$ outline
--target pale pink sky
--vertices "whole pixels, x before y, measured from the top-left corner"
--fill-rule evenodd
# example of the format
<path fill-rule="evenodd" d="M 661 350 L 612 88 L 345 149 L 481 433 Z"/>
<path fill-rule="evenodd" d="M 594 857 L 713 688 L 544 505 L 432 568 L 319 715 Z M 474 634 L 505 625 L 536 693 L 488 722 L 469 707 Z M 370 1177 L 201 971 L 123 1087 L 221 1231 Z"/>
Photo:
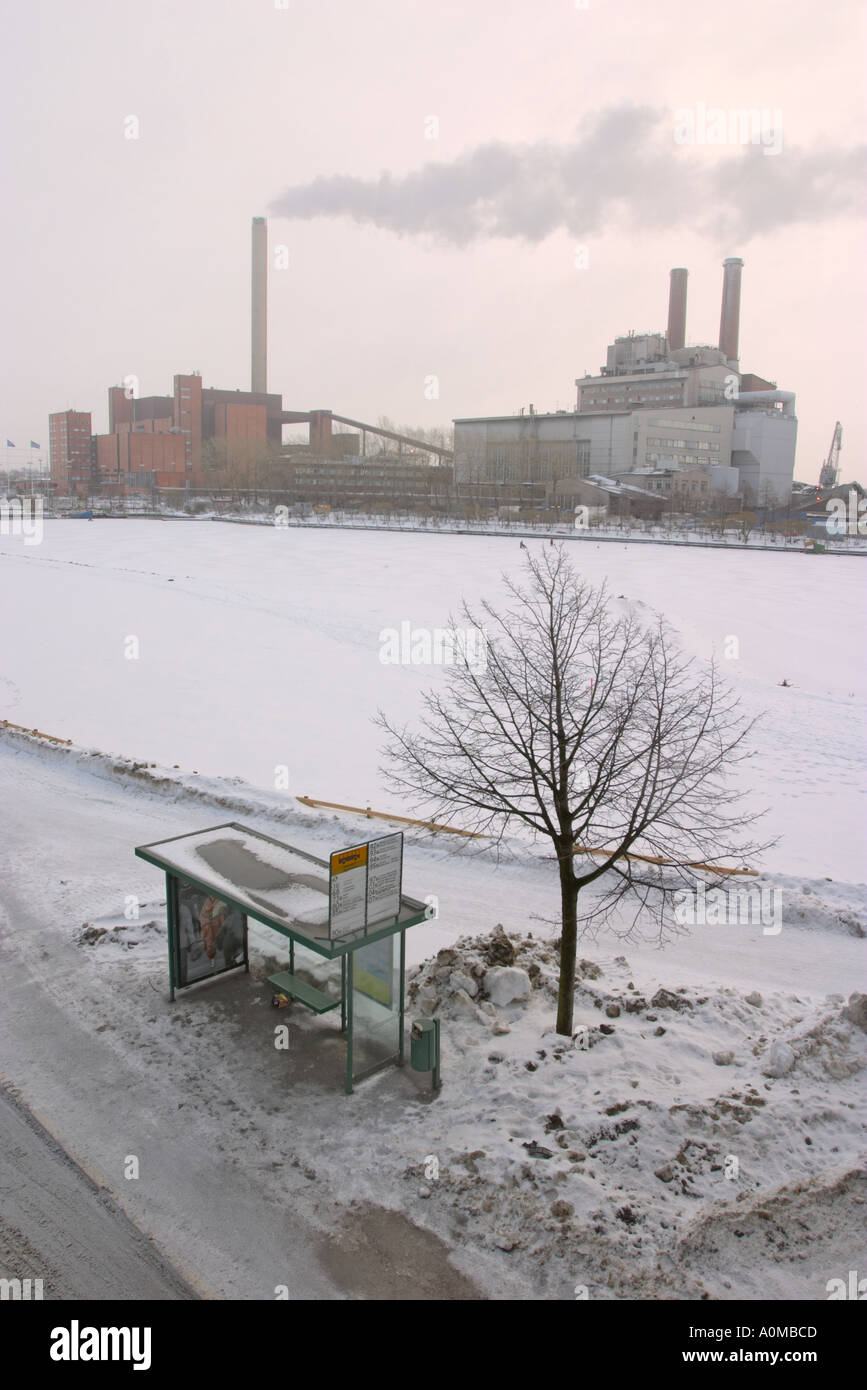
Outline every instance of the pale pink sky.
<path fill-rule="evenodd" d="M 328 407 L 355 417 L 434 426 L 458 416 L 572 406 L 575 376 L 600 367 L 608 341 L 629 330 L 665 330 L 669 267 L 689 267 L 688 341 L 717 341 L 723 257 L 744 257 L 740 364 L 796 392 L 800 426 L 796 477 L 814 481 L 837 417 L 844 427 L 843 477 L 865 480 L 864 231 L 852 202 L 851 154 L 863 137 L 861 4 L 735 0 L 720 6 L 639 0 L 496 0 L 441 5 L 409 0 L 287 0 L 113 0 L 3 0 L 3 313 L 0 440 L 47 442 L 47 414 L 70 406 L 93 411 L 96 430 L 106 429 L 106 387 L 134 373 L 144 394 L 170 392 L 173 372 L 200 370 L 206 385 L 249 388 L 249 244 L 251 216 L 270 213 L 270 243 L 289 246 L 289 268 L 271 273 L 269 383 L 294 408 Z M 771 157 L 718 147 L 685 148 L 673 141 L 674 112 L 697 104 L 782 111 L 783 148 Z M 378 203 L 390 225 L 414 226 L 424 201 L 426 232 L 398 232 L 344 215 L 289 219 L 270 212 L 289 188 L 295 210 L 312 206 L 307 184 L 337 175 L 375 181 L 390 173 L 400 210 Z M 460 181 L 467 160 L 473 179 L 492 143 L 538 172 L 502 192 L 495 236 L 468 240 L 475 190 Z M 613 134 L 593 141 L 593 125 L 604 111 L 615 112 Z M 140 121 L 140 139 L 123 138 L 129 115 Z M 586 245 L 588 268 L 575 269 L 577 245 Z M 439 380 L 439 400 L 424 395 L 429 376 Z M 362 182 L 348 196 L 371 200 Z"/>

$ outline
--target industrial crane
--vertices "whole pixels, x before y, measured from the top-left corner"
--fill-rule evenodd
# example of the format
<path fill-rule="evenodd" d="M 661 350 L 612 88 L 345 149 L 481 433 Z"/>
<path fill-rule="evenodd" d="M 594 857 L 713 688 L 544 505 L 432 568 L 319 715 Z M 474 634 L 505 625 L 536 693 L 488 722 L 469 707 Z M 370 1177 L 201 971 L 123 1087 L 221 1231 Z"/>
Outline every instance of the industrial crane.
<path fill-rule="evenodd" d="M 839 471 L 839 458 L 842 445 L 842 424 L 837 420 L 835 427 L 828 455 L 821 467 L 818 486 L 822 488 L 835 487 L 838 481 Z"/>

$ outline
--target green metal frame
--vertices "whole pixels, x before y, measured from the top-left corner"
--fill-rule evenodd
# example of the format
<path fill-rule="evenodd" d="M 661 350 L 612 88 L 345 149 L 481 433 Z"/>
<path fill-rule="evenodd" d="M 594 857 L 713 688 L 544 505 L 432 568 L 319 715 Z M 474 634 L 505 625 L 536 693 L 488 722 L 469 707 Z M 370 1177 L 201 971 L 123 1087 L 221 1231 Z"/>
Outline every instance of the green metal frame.
<path fill-rule="evenodd" d="M 400 944 L 400 1002 L 399 1049 L 399 1058 L 398 1065 L 403 1067 L 405 1059 L 405 1042 L 404 1038 L 405 1018 L 405 993 L 404 989 L 405 977 L 405 931 L 401 931 Z"/>
<path fill-rule="evenodd" d="M 354 1038 L 352 1025 L 353 1021 L 353 1004 L 354 982 L 353 955 L 351 952 L 345 961 L 345 979 L 346 987 L 344 995 L 344 1005 L 347 1016 L 347 1044 L 345 1089 L 347 1094 L 352 1094 L 353 1088 L 353 1048 Z"/>
<path fill-rule="evenodd" d="M 294 974 L 295 942 L 328 960 L 341 960 L 341 1030 L 347 1037 L 346 1093 L 352 1094 L 354 953 L 360 948 L 387 937 L 400 933 L 399 974 L 399 1049 L 397 1055 L 375 1065 L 355 1079 L 361 1080 L 390 1065 L 405 1065 L 405 931 L 428 920 L 428 910 L 423 902 L 401 895 L 401 916 L 368 932 L 361 931 L 335 941 L 314 939 L 235 898 L 223 887 L 170 864 L 158 851 L 163 846 L 216 830 L 229 829 L 256 836 L 282 849 L 287 849 L 328 872 L 330 863 L 236 822 L 226 822 L 135 848 L 135 855 L 163 871 L 166 877 L 170 1000 L 174 1001 L 177 989 L 194 987 L 208 980 L 195 981 L 185 987 L 178 984 L 175 954 L 179 944 L 177 887 L 179 879 L 208 894 L 215 894 L 241 912 L 245 917 L 273 930 L 289 940 L 290 970 Z M 243 968 L 249 972 L 248 932 L 245 928 L 245 958 Z M 241 969 L 240 965 L 221 972 L 219 977 Z"/>

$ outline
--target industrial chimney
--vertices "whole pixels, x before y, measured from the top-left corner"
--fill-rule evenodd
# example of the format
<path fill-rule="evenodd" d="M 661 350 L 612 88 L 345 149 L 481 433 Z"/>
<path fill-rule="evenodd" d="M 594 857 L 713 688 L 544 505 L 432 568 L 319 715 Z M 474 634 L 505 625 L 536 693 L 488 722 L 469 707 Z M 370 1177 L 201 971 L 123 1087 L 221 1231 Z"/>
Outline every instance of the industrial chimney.
<path fill-rule="evenodd" d="M 686 326 L 686 310 L 688 270 L 684 268 L 673 268 L 670 272 L 670 286 L 668 324 L 667 332 L 669 352 L 681 349 L 685 346 Z"/>
<path fill-rule="evenodd" d="M 267 273 L 268 261 L 267 238 L 267 225 L 265 217 L 253 217 L 252 222 L 252 274 L 251 297 L 251 391 L 257 393 L 265 393 L 267 389 Z"/>
<path fill-rule="evenodd" d="M 739 341 L 739 317 L 740 307 L 741 273 L 744 262 L 739 258 L 728 258 L 723 262 L 724 272 L 719 341 L 719 347 L 730 365 L 736 366 L 738 361 Z"/>

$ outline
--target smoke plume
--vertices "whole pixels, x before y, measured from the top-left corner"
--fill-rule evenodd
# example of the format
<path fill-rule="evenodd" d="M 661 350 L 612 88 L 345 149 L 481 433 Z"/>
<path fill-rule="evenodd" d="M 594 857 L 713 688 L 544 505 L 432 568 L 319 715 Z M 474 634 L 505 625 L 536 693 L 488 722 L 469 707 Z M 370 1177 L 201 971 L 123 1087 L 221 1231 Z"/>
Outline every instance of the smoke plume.
<path fill-rule="evenodd" d="M 814 152 L 763 148 L 758 141 L 722 151 L 701 149 L 676 138 L 673 114 L 649 107 L 611 107 L 583 125 L 571 141 L 560 143 L 544 140 L 526 144 L 485 143 L 449 162 L 431 162 L 401 177 L 385 172 L 373 179 L 334 174 L 286 189 L 271 205 L 272 214 L 297 219 L 349 217 L 403 235 L 426 235 L 443 244 L 464 246 L 485 237 L 518 238 L 534 244 L 560 229 L 582 238 L 612 224 L 641 229 L 689 227 L 714 238 L 740 240 L 800 222 L 812 223 L 859 208 L 864 168 L 864 146 L 847 149 L 826 147 Z"/>

